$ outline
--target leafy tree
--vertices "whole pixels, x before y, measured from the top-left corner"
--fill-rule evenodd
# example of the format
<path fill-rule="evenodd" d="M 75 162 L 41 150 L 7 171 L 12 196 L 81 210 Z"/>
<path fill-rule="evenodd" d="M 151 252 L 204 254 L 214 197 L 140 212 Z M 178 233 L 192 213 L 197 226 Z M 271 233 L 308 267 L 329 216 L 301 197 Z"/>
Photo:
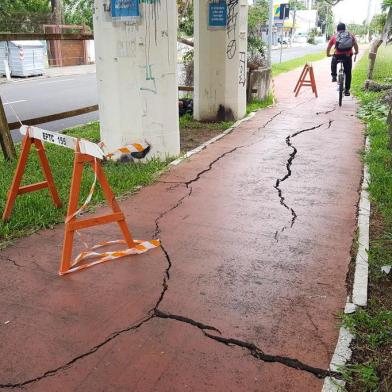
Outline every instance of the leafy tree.
<path fill-rule="evenodd" d="M 366 25 L 365 23 L 363 24 L 351 24 L 347 25 L 347 29 L 352 33 L 357 36 L 364 36 L 367 34 L 368 30 Z"/>
<path fill-rule="evenodd" d="M 0 31 L 21 32 L 34 32 L 43 30 L 41 25 L 51 23 L 52 19 L 50 1 L 48 0 L 0 0 Z"/>
<path fill-rule="evenodd" d="M 375 15 L 372 19 L 369 28 L 372 35 L 374 34 L 379 35 L 382 33 L 385 25 L 386 19 L 386 14 L 377 14 L 379 15 Z"/>
<path fill-rule="evenodd" d="M 248 19 L 248 61 L 250 65 L 256 67 L 264 65 L 265 61 L 265 45 L 261 38 L 262 28 L 266 25 L 268 21 L 269 5 L 267 0 L 256 0 L 255 4 L 249 8 Z"/>
<path fill-rule="evenodd" d="M 193 4 L 193 0 L 177 0 L 179 27 L 179 34 L 182 36 L 192 37 L 194 34 L 194 27 Z"/>
<path fill-rule="evenodd" d="M 330 3 L 324 0 L 317 0 L 316 4 L 316 8 L 318 17 L 318 26 L 321 30 L 323 34 L 328 34 L 326 35 L 331 36 L 334 32 L 334 17 L 332 7 Z"/>
<path fill-rule="evenodd" d="M 65 24 L 83 25 L 88 26 L 93 31 L 93 22 L 94 4 L 94 0 L 64 0 L 64 18 Z"/>

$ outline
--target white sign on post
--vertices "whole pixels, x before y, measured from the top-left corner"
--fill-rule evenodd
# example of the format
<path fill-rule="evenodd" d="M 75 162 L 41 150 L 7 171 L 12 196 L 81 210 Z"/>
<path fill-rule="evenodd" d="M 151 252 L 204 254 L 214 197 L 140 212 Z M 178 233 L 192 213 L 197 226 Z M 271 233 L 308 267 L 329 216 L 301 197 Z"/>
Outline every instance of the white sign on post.
<path fill-rule="evenodd" d="M 100 147 L 96 144 L 86 140 L 82 139 L 78 139 L 74 137 L 66 135 L 51 131 L 44 130 L 40 128 L 36 127 L 28 126 L 23 125 L 20 129 L 21 134 L 25 136 L 28 131 L 30 137 L 46 142 L 67 148 L 74 150 L 76 150 L 77 144 L 79 140 L 79 147 L 81 153 L 89 155 L 99 159 L 104 159 L 105 155 Z"/>

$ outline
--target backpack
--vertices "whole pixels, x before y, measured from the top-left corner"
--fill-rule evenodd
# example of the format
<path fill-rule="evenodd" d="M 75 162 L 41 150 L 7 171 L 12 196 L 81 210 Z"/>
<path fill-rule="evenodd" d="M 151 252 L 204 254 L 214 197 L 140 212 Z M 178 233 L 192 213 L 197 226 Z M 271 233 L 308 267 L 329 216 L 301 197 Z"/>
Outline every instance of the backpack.
<path fill-rule="evenodd" d="M 348 51 L 352 49 L 354 45 L 354 41 L 352 36 L 349 32 L 343 31 L 344 32 L 339 32 L 336 37 L 336 41 L 335 48 L 340 51 Z"/>

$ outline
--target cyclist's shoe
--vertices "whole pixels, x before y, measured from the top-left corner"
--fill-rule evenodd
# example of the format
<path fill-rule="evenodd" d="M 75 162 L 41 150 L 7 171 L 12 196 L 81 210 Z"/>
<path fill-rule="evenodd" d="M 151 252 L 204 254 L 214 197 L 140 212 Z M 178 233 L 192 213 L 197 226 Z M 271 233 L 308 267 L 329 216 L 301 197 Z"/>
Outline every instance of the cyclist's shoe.
<path fill-rule="evenodd" d="M 332 82 L 337 82 L 337 77 L 335 76 L 332 77 Z"/>
<path fill-rule="evenodd" d="M 351 94 L 350 95 L 350 90 L 347 90 L 346 88 L 344 95 L 346 96 L 350 96 Z"/>

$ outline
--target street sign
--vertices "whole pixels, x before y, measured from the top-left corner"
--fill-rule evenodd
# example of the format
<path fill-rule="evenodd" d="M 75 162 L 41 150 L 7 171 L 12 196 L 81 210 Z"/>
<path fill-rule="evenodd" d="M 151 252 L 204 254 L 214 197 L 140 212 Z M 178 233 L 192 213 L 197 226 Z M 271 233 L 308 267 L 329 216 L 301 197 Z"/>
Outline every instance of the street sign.
<path fill-rule="evenodd" d="M 226 0 L 212 0 L 209 4 L 209 12 L 208 29 L 225 29 L 227 24 L 227 5 Z"/>
<path fill-rule="evenodd" d="M 289 18 L 290 8 L 289 4 L 287 3 L 281 3 L 283 4 L 278 4 L 274 5 L 274 18 L 275 22 L 284 20 Z"/>
<path fill-rule="evenodd" d="M 274 4 L 274 18 L 275 22 L 280 20 L 280 4 L 276 4 L 275 6 Z"/>
<path fill-rule="evenodd" d="M 280 7 L 280 19 L 288 19 L 289 17 L 290 9 L 289 4 L 281 4 Z"/>
<path fill-rule="evenodd" d="M 111 0 L 111 11 L 113 20 L 116 21 L 126 22 L 138 20 L 140 17 L 139 4 L 139 0 Z"/>

